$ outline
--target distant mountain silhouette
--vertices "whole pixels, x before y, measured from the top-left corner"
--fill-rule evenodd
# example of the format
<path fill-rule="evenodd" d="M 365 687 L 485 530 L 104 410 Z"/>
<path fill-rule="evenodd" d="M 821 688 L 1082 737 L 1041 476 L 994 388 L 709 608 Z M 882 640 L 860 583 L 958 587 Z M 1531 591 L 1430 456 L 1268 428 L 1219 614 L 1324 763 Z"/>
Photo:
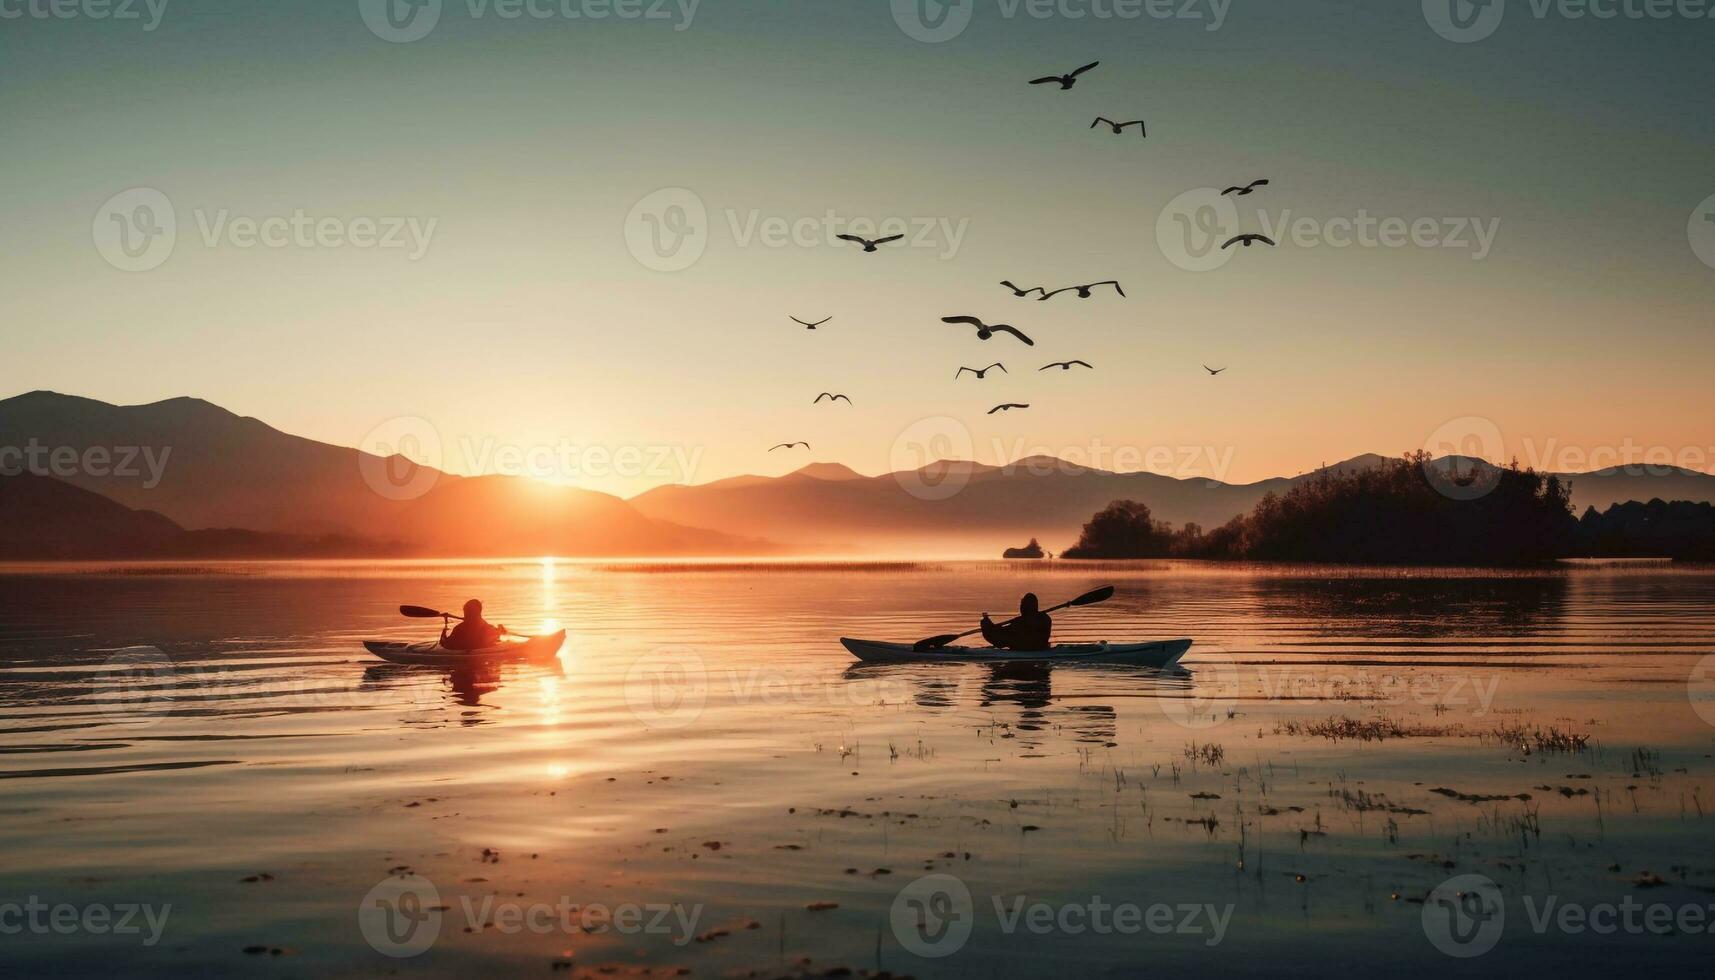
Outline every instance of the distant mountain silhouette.
<path fill-rule="evenodd" d="M 25 474 L 0 476 L 0 558 L 95 558 L 158 553 L 184 533 L 182 527 L 156 512 L 131 509 L 102 496 L 49 477 Z"/>
<path fill-rule="evenodd" d="M 412 503 L 392 526 L 405 540 L 432 543 L 432 551 L 469 556 L 563 555 L 582 556 L 762 554 L 775 549 L 771 545 L 646 518 L 620 498 L 588 490 L 502 476 L 486 476 L 449 481 Z"/>
<path fill-rule="evenodd" d="M 767 544 L 649 519 L 611 495 L 511 477 L 461 478 L 419 466 L 401 457 L 383 458 L 290 435 L 195 398 L 178 398 L 141 406 L 117 406 L 90 399 L 39 391 L 0 401 L 0 447 L 64 447 L 81 456 L 88 448 L 147 447 L 154 453 L 155 469 L 136 459 L 130 475 L 54 474 L 48 483 L 89 492 L 87 498 L 64 494 L 54 486 L 9 490 L 41 511 L 38 529 L 7 528 L 8 540 L 35 541 L 38 551 L 62 536 L 72 552 L 89 553 L 76 515 L 87 511 L 113 524 L 112 545 L 101 556 L 156 555 L 175 550 L 240 557 L 267 557 L 336 552 L 381 555 L 581 555 L 760 554 L 776 549 Z M 399 484 L 426 473 L 432 489 L 417 499 L 397 500 L 377 492 L 366 482 L 360 462 L 391 470 Z M 188 533 L 176 538 L 151 517 Z M 125 518 L 124 512 L 147 511 L 147 518 Z M 23 525 L 6 512 L 0 523 Z"/>
<path fill-rule="evenodd" d="M 144 447 L 164 460 L 158 486 L 148 487 L 151 477 L 142 457 L 134 461 L 134 475 L 48 474 L 131 507 L 158 511 L 187 528 L 242 528 L 275 532 L 373 534 L 403 509 L 399 502 L 376 493 L 362 478 L 359 451 L 286 434 L 252 418 L 242 417 L 198 398 L 176 398 L 144 405 L 123 406 L 40 390 L 0 401 L 0 446 L 27 446 L 32 439 L 47 447 L 68 447 L 81 455 L 89 447 Z M 416 473 L 416 465 L 401 458 L 394 463 L 401 475 Z M 452 481 L 458 478 L 439 474 L 438 479 Z"/>
<path fill-rule="evenodd" d="M 1036 457 L 999 467 L 967 461 L 942 461 L 917 470 L 871 477 L 858 475 L 834 481 L 806 479 L 802 471 L 777 478 L 744 476 L 698 486 L 673 485 L 650 490 L 629 500 L 641 513 L 657 519 L 757 537 L 808 550 L 942 554 L 949 550 L 990 555 L 994 541 L 1038 536 L 1047 541 L 1075 542 L 1089 517 L 1117 499 L 1146 502 L 1157 519 L 1180 526 L 1193 522 L 1211 529 L 1252 510 L 1268 492 L 1283 493 L 1320 471 L 1236 485 L 1200 478 L 1180 479 L 1147 473 L 1122 474 L 1078 466 L 1049 457 Z M 1560 475 L 1571 482 L 1574 505 L 1603 507 L 1633 499 L 1715 500 L 1715 477 L 1683 470 Z M 1375 469 L 1393 458 L 1366 453 L 1323 468 L 1335 472 Z M 1446 458 L 1435 464 L 1467 471 L 1473 466 L 1494 467 L 1480 461 Z M 947 497 L 941 491 L 962 482 L 962 489 Z"/>
<path fill-rule="evenodd" d="M 7 541 L 84 542 L 89 527 L 110 527 L 114 546 L 188 548 L 236 556 L 330 553 L 450 555 L 753 555 L 781 551 L 991 555 L 996 542 L 1039 537 L 1055 549 L 1075 540 L 1088 517 L 1117 499 L 1143 502 L 1160 521 L 1214 528 L 1254 508 L 1266 493 L 1283 493 L 1312 474 L 1240 485 L 1143 473 L 1117 474 L 1040 456 L 1000 467 L 965 461 L 941 461 L 917 470 L 871 477 L 836 463 L 814 463 L 781 477 L 740 476 L 697 486 L 662 486 L 626 501 L 606 494 L 509 477 L 459 477 L 291 435 L 197 399 L 178 398 L 141 406 L 119 406 L 49 391 L 0 400 L 0 448 L 38 444 L 81 452 L 92 447 L 146 447 L 167 455 L 157 475 L 138 462 L 132 475 L 67 474 L 64 483 L 99 495 L 141 518 L 48 488 L 8 489 L 43 515 L 36 522 L 5 514 Z M 1635 500 L 1715 501 L 1715 477 L 1681 469 L 1567 474 L 1578 510 Z M 364 479 L 360 462 L 432 478 L 433 488 L 415 500 L 395 500 L 376 492 Z M 1366 454 L 1329 469 L 1375 468 L 1389 458 Z M 163 534 L 160 518 L 188 532 L 166 544 L 149 544 Z M 1436 463 L 1464 470 L 1487 463 L 1452 459 Z"/>
<path fill-rule="evenodd" d="M 396 544 L 336 536 L 304 536 L 236 529 L 186 530 L 157 512 L 133 509 L 55 478 L 26 474 L 0 476 L 0 559 L 25 560 L 157 558 L 260 558 L 382 556 L 402 553 Z"/>

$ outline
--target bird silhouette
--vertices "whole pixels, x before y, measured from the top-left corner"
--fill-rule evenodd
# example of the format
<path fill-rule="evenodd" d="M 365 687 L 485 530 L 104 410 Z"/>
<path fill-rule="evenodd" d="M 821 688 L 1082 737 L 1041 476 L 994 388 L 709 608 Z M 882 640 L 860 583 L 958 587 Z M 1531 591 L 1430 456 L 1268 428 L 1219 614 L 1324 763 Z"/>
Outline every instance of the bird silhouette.
<path fill-rule="evenodd" d="M 835 237 L 840 239 L 862 244 L 864 252 L 876 252 L 878 246 L 902 239 L 904 235 L 900 234 L 873 240 L 869 240 L 858 236 L 846 234 L 840 234 Z"/>
<path fill-rule="evenodd" d="M 1229 187 L 1222 192 L 1223 195 L 1248 196 L 1253 193 L 1256 188 L 1269 185 L 1270 181 L 1266 178 L 1253 181 L 1249 184 L 1242 187 L 1238 186 Z"/>
<path fill-rule="evenodd" d="M 813 330 L 831 320 L 831 316 L 819 321 L 812 323 L 798 318 L 794 316 L 790 316 L 789 318 L 809 330 Z"/>
<path fill-rule="evenodd" d="M 1088 369 L 1093 369 L 1094 366 L 1082 360 L 1070 360 L 1072 361 L 1058 362 L 1051 363 L 1039 369 L 1039 372 L 1057 368 L 1068 371 L 1074 366 L 1081 366 Z"/>
<path fill-rule="evenodd" d="M 1079 299 L 1086 299 L 1091 298 L 1093 289 L 1105 285 L 1112 285 L 1121 297 L 1125 296 L 1123 289 L 1118 281 L 1109 280 L 1080 286 L 1067 287 L 1050 292 L 1046 292 L 1038 301 L 1046 301 L 1056 295 L 1067 292 L 1076 291 Z"/>
<path fill-rule="evenodd" d="M 945 323 L 969 325 L 977 328 L 978 334 L 978 339 L 986 341 L 992 338 L 995 333 L 1002 332 L 1010 334 L 1028 346 L 1034 346 L 1036 342 L 1013 326 L 1003 324 L 989 325 L 974 316 L 953 316 L 941 318 Z"/>
<path fill-rule="evenodd" d="M 1276 245 L 1275 241 L 1265 235 L 1257 234 L 1243 234 L 1234 237 L 1225 242 L 1222 247 L 1224 251 L 1236 244 L 1241 244 L 1248 249 L 1256 242 L 1262 242 L 1272 247 Z"/>
<path fill-rule="evenodd" d="M 1064 75 L 1052 75 L 1034 79 L 1029 84 L 1036 85 L 1050 83 L 1059 83 L 1062 91 L 1071 89 L 1076 83 L 1079 76 L 1099 65 L 1100 61 L 1090 63 Z"/>
<path fill-rule="evenodd" d="M 1016 409 L 1027 409 L 1032 407 L 1028 404 L 1009 403 L 997 406 L 985 414 L 991 415 Z"/>
<path fill-rule="evenodd" d="M 1147 129 L 1145 120 L 1135 120 L 1122 123 L 1103 117 L 1098 116 L 1092 123 L 1090 128 L 1093 129 L 1097 126 L 1105 123 L 1110 127 L 1114 135 L 1121 135 L 1125 128 L 1135 125 L 1140 128 L 1140 137 L 1147 138 Z"/>
<path fill-rule="evenodd" d="M 823 392 L 814 400 L 813 404 L 818 404 L 826 398 L 829 402 L 843 400 L 851 404 L 849 397 L 843 394 L 836 394 Z"/>
<path fill-rule="evenodd" d="M 961 367 L 955 375 L 955 380 L 959 379 L 963 373 L 968 372 L 974 373 L 979 380 L 984 380 L 988 372 L 997 368 L 1004 373 L 1010 373 L 1002 363 L 997 362 L 982 369 L 977 369 L 966 367 Z"/>
<path fill-rule="evenodd" d="M 809 442 L 789 442 L 776 445 L 767 451 L 772 452 L 781 449 L 790 449 L 799 446 L 803 446 L 807 451 L 811 448 Z"/>
<path fill-rule="evenodd" d="M 1000 284 L 1012 291 L 1015 297 L 1023 298 L 1033 292 L 1045 292 L 1044 287 L 1039 286 L 1022 289 L 1009 281 L 1002 281 Z"/>
<path fill-rule="evenodd" d="M 1204 364 L 1203 367 L 1211 376 L 1216 376 L 1228 370 L 1229 369 L 1225 367 L 1218 369 L 1211 368 Z"/>

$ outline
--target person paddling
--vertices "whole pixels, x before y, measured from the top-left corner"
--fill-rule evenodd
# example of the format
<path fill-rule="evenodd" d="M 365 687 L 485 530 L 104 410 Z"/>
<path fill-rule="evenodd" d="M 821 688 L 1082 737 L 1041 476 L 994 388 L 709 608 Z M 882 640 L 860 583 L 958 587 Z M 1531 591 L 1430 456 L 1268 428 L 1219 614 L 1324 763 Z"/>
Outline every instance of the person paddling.
<path fill-rule="evenodd" d="M 1052 618 L 1040 610 L 1038 598 L 1034 593 L 1027 593 L 1020 601 L 1020 615 L 1009 623 L 995 624 L 986 612 L 983 616 L 980 625 L 982 634 L 987 642 L 995 648 L 1019 651 L 1041 651 L 1049 649 L 1052 626 Z"/>
<path fill-rule="evenodd" d="M 463 620 L 449 631 L 444 621 L 440 645 L 448 649 L 463 650 L 474 650 L 494 646 L 507 631 L 505 627 L 491 625 L 482 618 L 482 603 L 476 599 L 470 599 L 463 606 Z"/>

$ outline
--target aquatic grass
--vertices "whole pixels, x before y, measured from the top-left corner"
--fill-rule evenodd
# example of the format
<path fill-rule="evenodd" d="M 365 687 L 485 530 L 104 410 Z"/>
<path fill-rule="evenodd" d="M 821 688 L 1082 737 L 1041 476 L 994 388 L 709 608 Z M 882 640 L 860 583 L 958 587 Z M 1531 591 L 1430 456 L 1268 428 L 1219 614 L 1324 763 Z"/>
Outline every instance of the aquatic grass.
<path fill-rule="evenodd" d="M 1590 736 L 1553 727 L 1546 730 L 1516 724 L 1497 726 L 1487 734 L 1516 750 L 1527 754 L 1533 751 L 1545 753 L 1574 753 L 1584 751 L 1588 746 Z"/>
<path fill-rule="evenodd" d="M 1362 720 L 1344 716 L 1332 716 L 1324 720 L 1305 722 L 1289 720 L 1277 724 L 1275 734 L 1317 737 L 1333 740 L 1379 741 L 1419 737 L 1441 737 L 1458 734 L 1459 730 L 1453 727 L 1407 725 L 1385 718 Z"/>

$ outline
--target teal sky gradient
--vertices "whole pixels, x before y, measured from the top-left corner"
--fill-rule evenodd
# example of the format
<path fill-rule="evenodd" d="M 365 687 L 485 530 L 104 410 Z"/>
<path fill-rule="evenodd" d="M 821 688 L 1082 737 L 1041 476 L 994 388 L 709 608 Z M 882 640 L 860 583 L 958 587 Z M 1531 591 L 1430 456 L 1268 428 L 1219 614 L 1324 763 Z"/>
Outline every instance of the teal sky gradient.
<path fill-rule="evenodd" d="M 1008 19 L 981 0 L 968 30 L 944 45 L 912 41 L 877 0 L 703 0 L 687 30 L 666 22 L 472 19 L 463 0 L 449 2 L 434 33 L 412 44 L 385 44 L 364 27 L 355 0 L 277 3 L 170 0 L 158 30 L 113 21 L 0 20 L 0 348 L 0 397 L 42 387 L 129 404 L 191 393 L 295 433 L 349 445 L 395 415 L 431 419 L 456 470 L 474 468 L 452 444 L 683 446 L 698 459 L 690 480 L 791 469 L 812 457 L 763 452 L 777 441 L 809 439 L 818 458 L 877 472 L 893 464 L 898 434 L 927 416 L 959 419 L 985 462 L 1018 450 L 1078 454 L 1094 447 L 1212 447 L 1228 480 L 1261 479 L 1364 452 L 1415 450 L 1450 418 L 1493 419 L 1513 455 L 1530 445 L 1712 447 L 1715 276 L 1686 239 L 1692 212 L 1715 191 L 1715 21 L 1539 20 L 1518 0 L 1493 38 L 1462 46 L 1436 36 L 1416 4 L 1235 0 L 1220 31 L 1195 22 Z M 1162 255 L 1156 217 L 1180 192 L 1265 177 L 1274 185 L 1243 202 L 1249 231 L 1257 208 L 1321 220 L 1357 215 L 1499 220 L 1494 250 L 1282 248 L 1241 253 L 1217 272 L 1186 273 Z M 420 261 L 395 250 L 206 247 L 195 213 L 409 216 L 437 224 Z M 740 246 L 727 219 L 819 217 L 831 208 L 844 217 L 943 219 L 966 228 L 958 251 Z M 110 196 L 137 185 L 164 191 L 179 217 L 178 246 L 163 266 L 140 274 L 113 269 L 92 244 L 91 222 Z M 652 272 L 628 252 L 623 228 L 634 203 L 662 187 L 689 187 L 709 209 L 708 251 L 683 272 Z M 1118 277 L 1131 298 L 1017 302 L 995 282 L 1062 285 Z M 1030 352 L 938 322 L 950 313 L 1018 324 L 1041 342 Z M 629 495 L 675 475 L 564 474 L 582 484 Z M 1087 130 L 1094 115 L 1149 120 L 1147 142 Z M 1065 94 L 1024 82 L 1099 59 L 1103 65 Z M 1035 374 L 1040 364 L 1076 356 L 1098 365 L 1094 375 Z M 1015 373 L 979 384 L 952 372 L 1000 359 Z M 850 393 L 855 407 L 811 407 L 822 390 Z M 836 319 L 814 335 L 792 326 L 787 315 Z M 1000 401 L 1031 402 L 1030 412 L 985 416 Z M 1212 381 L 1199 364 L 1232 367 Z"/>

